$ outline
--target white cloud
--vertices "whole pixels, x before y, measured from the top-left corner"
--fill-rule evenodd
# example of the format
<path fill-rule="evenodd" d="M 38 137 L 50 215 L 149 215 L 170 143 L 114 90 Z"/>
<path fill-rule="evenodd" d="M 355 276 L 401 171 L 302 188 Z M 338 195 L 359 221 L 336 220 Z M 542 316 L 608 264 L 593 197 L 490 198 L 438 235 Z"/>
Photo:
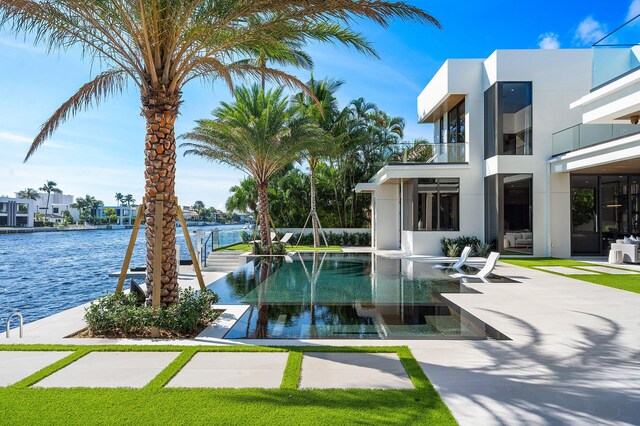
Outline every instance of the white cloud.
<path fill-rule="evenodd" d="M 607 28 L 605 24 L 601 24 L 590 16 L 586 18 L 579 24 L 575 34 L 575 38 L 578 43 L 582 45 L 590 45 L 598 41 L 607 35 Z"/>
<path fill-rule="evenodd" d="M 558 34 L 550 32 L 541 34 L 538 38 L 538 46 L 542 49 L 560 49 L 560 43 L 558 39 Z"/>
<path fill-rule="evenodd" d="M 29 144 L 31 143 L 33 139 L 23 135 L 11 132 L 4 131 L 0 131 L 0 140 L 19 143 Z"/>
<path fill-rule="evenodd" d="M 640 0 L 634 0 L 630 3 L 626 19 L 628 21 L 640 14 Z"/>
<path fill-rule="evenodd" d="M 37 47 L 31 44 L 25 42 L 21 42 L 4 38 L 0 38 L 0 44 L 7 47 L 19 49 L 40 53 L 44 53 L 45 51 L 44 49 Z"/>

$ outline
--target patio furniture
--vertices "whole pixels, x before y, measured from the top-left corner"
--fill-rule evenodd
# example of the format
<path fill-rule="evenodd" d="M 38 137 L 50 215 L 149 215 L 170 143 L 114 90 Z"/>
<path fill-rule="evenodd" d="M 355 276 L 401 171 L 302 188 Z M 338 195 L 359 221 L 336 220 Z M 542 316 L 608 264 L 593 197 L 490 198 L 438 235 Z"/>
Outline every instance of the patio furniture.
<path fill-rule="evenodd" d="M 471 246 L 465 246 L 459 258 L 456 262 L 449 266 L 441 265 L 434 265 L 433 268 L 436 269 L 454 269 L 458 270 L 465 264 L 472 249 Z"/>
<path fill-rule="evenodd" d="M 618 251 L 622 252 L 622 260 L 620 263 L 626 262 L 631 263 L 640 263 L 640 258 L 639 245 L 635 243 L 631 242 L 626 242 L 626 240 L 617 240 L 616 243 L 611 243 L 611 251 Z"/>
<path fill-rule="evenodd" d="M 288 244 L 289 240 L 292 238 L 293 234 L 294 233 L 285 233 L 283 237 L 280 239 L 279 243 L 286 244 L 284 245 Z"/>
<path fill-rule="evenodd" d="M 609 252 L 608 261 L 608 263 L 613 264 L 622 264 L 624 259 L 624 255 L 622 250 L 617 250 L 612 248 Z"/>
<path fill-rule="evenodd" d="M 481 269 L 475 274 L 465 274 L 459 273 L 449 275 L 454 278 L 476 278 L 488 282 L 486 279 L 491 273 L 495 267 L 500 256 L 500 254 L 496 252 L 491 252 L 488 257 L 486 262 L 482 269 Z"/>

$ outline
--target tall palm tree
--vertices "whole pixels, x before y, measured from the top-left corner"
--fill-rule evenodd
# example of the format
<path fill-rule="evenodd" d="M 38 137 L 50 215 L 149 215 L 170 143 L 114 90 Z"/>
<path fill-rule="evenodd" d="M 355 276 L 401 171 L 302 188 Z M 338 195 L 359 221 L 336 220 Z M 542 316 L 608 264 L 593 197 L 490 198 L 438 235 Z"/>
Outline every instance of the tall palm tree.
<path fill-rule="evenodd" d="M 16 192 L 16 197 L 19 198 L 35 200 L 39 199 L 39 194 L 36 189 L 30 188 L 24 188 L 26 189 Z"/>
<path fill-rule="evenodd" d="M 114 197 L 116 200 L 117 202 L 118 207 L 122 201 L 124 197 L 122 193 L 117 192 Z"/>
<path fill-rule="evenodd" d="M 57 183 L 53 181 L 49 180 L 47 180 L 43 186 L 38 189 L 41 191 L 47 193 L 47 199 L 45 211 L 45 221 L 49 220 L 48 219 L 48 212 L 50 197 L 52 192 L 55 193 L 62 193 L 61 189 L 57 188 Z"/>
<path fill-rule="evenodd" d="M 133 204 L 135 204 L 135 200 L 132 195 L 133 194 L 127 194 L 123 197 L 122 201 L 129 207 Z"/>
<path fill-rule="evenodd" d="M 338 103 L 334 93 L 345 83 L 341 80 L 327 79 L 317 81 L 312 76 L 307 86 L 311 91 L 297 93 L 294 97 L 292 103 L 299 113 L 312 119 L 325 133 L 326 137 L 314 143 L 307 144 L 303 157 L 308 164 L 310 175 L 310 216 L 312 223 L 314 247 L 320 247 L 319 230 L 321 226 L 316 207 L 316 169 L 322 158 L 335 153 L 338 146 L 334 137 L 336 126 L 336 122 L 340 114 Z"/>
<path fill-rule="evenodd" d="M 185 155 L 197 155 L 209 160 L 230 165 L 252 176 L 257 185 L 260 235 L 263 244 L 270 245 L 269 230 L 268 184 L 271 176 L 287 165 L 296 160 L 305 146 L 321 138 L 322 132 L 309 118 L 295 114 L 288 106 L 288 99 L 282 95 L 282 88 L 263 91 L 257 83 L 250 88 L 243 87 L 236 89 L 234 103 L 222 103 L 220 107 L 213 112 L 214 119 L 198 120 L 195 129 L 182 137 L 192 141 L 180 145 L 186 148 Z"/>
<path fill-rule="evenodd" d="M 154 218 L 156 195 L 164 195 L 162 237 L 163 242 L 161 279 L 162 307 L 175 303 L 178 296 L 175 256 L 175 224 L 176 218 L 175 177 L 176 149 L 174 127 L 184 85 L 193 79 L 222 80 L 231 88 L 235 77 L 264 77 L 268 80 L 303 88 L 303 83 L 287 72 L 253 63 L 255 52 L 262 52 L 268 61 L 276 61 L 294 66 L 304 65 L 295 51 L 309 42 L 338 42 L 370 56 L 377 56 L 364 36 L 348 27 L 356 18 L 367 19 L 386 28 L 394 18 L 439 25 L 437 20 L 419 8 L 400 2 L 369 0 L 239 0 L 235 1 L 189 0 L 176 1 L 172 0 L 1 0 L 0 5 L 0 25 L 16 35 L 29 33 L 52 50 L 64 50 L 75 47 L 104 66 L 104 70 L 72 96 L 44 123 L 27 154 L 25 161 L 48 139 L 60 124 L 78 112 L 100 102 L 109 95 L 121 93 L 131 81 L 141 93 L 142 115 L 146 121 L 145 152 L 145 211 L 147 247 L 147 286 L 150 298 L 154 289 L 152 283 L 155 233 Z"/>

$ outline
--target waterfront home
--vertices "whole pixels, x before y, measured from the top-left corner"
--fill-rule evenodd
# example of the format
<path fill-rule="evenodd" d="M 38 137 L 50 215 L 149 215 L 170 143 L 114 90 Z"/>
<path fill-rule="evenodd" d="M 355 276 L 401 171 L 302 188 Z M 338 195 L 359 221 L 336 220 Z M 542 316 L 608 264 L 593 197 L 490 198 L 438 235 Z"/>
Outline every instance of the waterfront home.
<path fill-rule="evenodd" d="M 438 254 L 441 250 L 440 240 L 444 237 L 475 236 L 491 244 L 501 253 L 541 256 L 566 257 L 573 255 L 606 254 L 611 244 L 628 234 L 640 234 L 640 127 L 636 126 L 640 112 L 640 73 L 639 62 L 632 48 L 618 49 L 613 53 L 626 56 L 625 66 L 611 60 L 611 48 L 596 46 L 592 49 L 529 50 L 498 50 L 485 59 L 452 59 L 445 62 L 418 98 L 418 122 L 434 124 L 433 155 L 425 162 L 412 162 L 406 158 L 386 164 L 366 183 L 356 186 L 359 193 L 372 193 L 372 246 L 377 249 L 399 249 L 412 254 Z"/>
<path fill-rule="evenodd" d="M 33 227 L 34 217 L 36 210 L 36 204 L 34 200 L 28 199 L 18 198 L 0 197 L 0 226 L 17 227 Z"/>
<path fill-rule="evenodd" d="M 63 192 L 58 193 L 54 192 L 50 194 L 43 192 L 39 192 L 38 197 L 35 201 L 37 209 L 37 213 L 47 214 L 47 221 L 61 221 L 63 211 L 65 210 L 69 211 L 75 221 L 77 221 L 79 216 L 79 210 L 70 207 L 75 201 L 73 195 L 64 194 Z"/>
<path fill-rule="evenodd" d="M 109 215 L 105 214 L 105 209 L 111 209 L 115 210 L 115 214 L 117 218 L 114 224 L 119 225 L 133 225 L 137 214 L 138 206 L 129 206 L 120 205 L 116 206 L 101 206 L 97 207 L 96 212 L 96 218 L 102 218 L 107 219 Z"/>

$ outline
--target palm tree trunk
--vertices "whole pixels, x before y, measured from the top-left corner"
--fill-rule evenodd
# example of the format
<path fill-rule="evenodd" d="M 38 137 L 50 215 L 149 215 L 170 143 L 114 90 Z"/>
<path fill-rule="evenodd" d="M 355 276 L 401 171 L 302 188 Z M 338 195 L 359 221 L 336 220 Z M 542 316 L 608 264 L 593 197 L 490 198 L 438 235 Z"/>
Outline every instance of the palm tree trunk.
<path fill-rule="evenodd" d="M 319 234 L 319 227 L 317 214 L 316 207 L 316 195 L 315 176 L 316 160 L 313 158 L 309 158 L 310 180 L 310 187 L 311 209 L 311 215 L 313 231 L 314 248 L 320 247 Z"/>
<path fill-rule="evenodd" d="M 269 230 L 269 219 L 268 192 L 268 182 L 263 182 L 257 181 L 258 199 L 259 218 L 260 224 L 260 238 L 263 245 L 271 245 L 271 242 Z"/>
<path fill-rule="evenodd" d="M 47 201 L 45 209 L 45 215 L 44 222 L 48 222 L 48 210 L 50 198 L 50 192 L 48 192 L 47 199 Z"/>
<path fill-rule="evenodd" d="M 145 230 L 147 247 L 146 264 L 146 282 L 148 290 L 148 298 L 152 301 L 152 293 L 157 290 L 153 285 L 154 242 L 156 237 L 162 238 L 162 260 L 161 283 L 161 306 L 166 307 L 177 302 L 178 298 L 178 277 L 176 270 L 177 261 L 175 248 L 176 240 L 176 221 L 177 209 L 174 189 L 175 185 L 176 145 L 175 139 L 174 124 L 177 116 L 180 99 L 179 94 L 173 94 L 159 90 L 143 95 L 142 100 L 142 114 L 146 120 L 145 155 L 145 193 L 144 197 L 145 207 L 144 213 L 146 222 Z M 163 235 L 155 236 L 155 210 L 157 194 L 163 194 Z"/>

